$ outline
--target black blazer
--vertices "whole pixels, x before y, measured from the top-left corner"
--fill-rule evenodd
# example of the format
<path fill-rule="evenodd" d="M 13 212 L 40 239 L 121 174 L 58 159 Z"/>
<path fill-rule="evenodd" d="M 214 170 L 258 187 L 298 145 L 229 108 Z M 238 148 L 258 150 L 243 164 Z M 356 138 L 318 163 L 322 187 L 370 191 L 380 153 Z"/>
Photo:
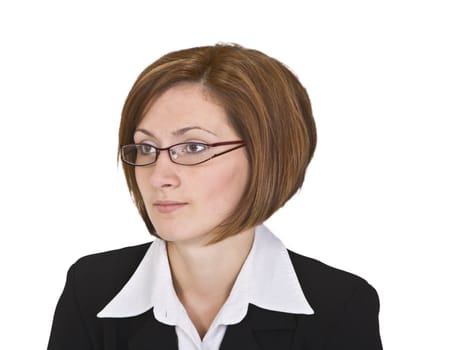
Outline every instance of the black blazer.
<path fill-rule="evenodd" d="M 378 323 L 379 301 L 376 291 L 364 280 L 356 276 L 328 266 L 320 262 L 289 251 L 289 255 L 306 297 L 315 313 L 311 315 L 298 315 L 265 310 L 250 304 L 247 315 L 239 324 L 228 326 L 221 345 L 220 350 L 285 350 L 382 350 Z M 113 298 L 126 283 L 135 270 L 149 247 L 149 243 L 93 255 L 82 258 L 69 269 L 65 287 L 56 308 L 49 342 L 48 350 L 178 350 L 175 327 L 162 324 L 154 318 L 152 309 L 138 316 L 126 318 L 97 318 L 96 314 Z"/>

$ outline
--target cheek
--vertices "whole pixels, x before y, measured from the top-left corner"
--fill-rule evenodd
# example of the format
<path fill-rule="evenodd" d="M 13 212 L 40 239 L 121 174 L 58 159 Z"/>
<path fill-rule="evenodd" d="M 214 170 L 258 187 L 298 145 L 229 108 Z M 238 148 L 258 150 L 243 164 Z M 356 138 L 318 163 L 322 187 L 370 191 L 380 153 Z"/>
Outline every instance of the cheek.
<path fill-rule="evenodd" d="M 152 173 L 150 168 L 142 167 L 136 167 L 135 174 L 135 178 L 138 189 L 141 195 L 144 202 L 145 206 L 149 206 L 157 196 L 158 191 L 152 183 Z"/>
<path fill-rule="evenodd" d="M 199 193 L 202 193 L 203 200 L 208 207 L 208 212 L 213 212 L 219 214 L 228 214 L 233 210 L 240 200 L 247 184 L 248 172 L 247 167 L 235 167 L 233 168 L 226 168 L 213 174 L 207 174 L 210 176 L 204 176 L 197 187 L 200 187 Z"/>
<path fill-rule="evenodd" d="M 143 197 L 146 191 L 145 186 L 144 175 L 142 169 L 136 167 L 135 172 L 135 179 L 139 190 L 142 196 L 143 194 Z"/>

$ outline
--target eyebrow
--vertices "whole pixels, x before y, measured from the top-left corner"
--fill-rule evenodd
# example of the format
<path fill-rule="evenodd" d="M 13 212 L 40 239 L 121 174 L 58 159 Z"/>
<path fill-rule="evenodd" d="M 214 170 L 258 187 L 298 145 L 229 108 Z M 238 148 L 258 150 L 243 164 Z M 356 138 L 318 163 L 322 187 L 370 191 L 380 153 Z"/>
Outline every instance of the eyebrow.
<path fill-rule="evenodd" d="M 173 136 L 181 136 L 191 130 L 201 130 L 209 133 L 216 136 L 218 135 L 207 129 L 197 126 L 192 126 L 190 127 L 185 127 L 177 130 L 173 132 L 172 133 Z M 153 135 L 150 131 L 143 129 L 139 128 L 135 130 L 135 134 L 136 132 L 140 132 L 150 137 L 156 138 L 154 134 Z"/>

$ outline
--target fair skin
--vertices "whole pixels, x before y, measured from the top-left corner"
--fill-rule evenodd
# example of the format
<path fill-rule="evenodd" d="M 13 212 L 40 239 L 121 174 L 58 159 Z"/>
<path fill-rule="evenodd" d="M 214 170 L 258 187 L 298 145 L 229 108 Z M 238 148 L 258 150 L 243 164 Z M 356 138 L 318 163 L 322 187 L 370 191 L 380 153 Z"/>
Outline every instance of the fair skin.
<path fill-rule="evenodd" d="M 254 229 L 250 229 L 211 245 L 205 245 L 212 237 L 211 232 L 238 206 L 249 177 L 249 164 L 244 146 L 199 165 L 185 166 L 171 162 L 167 151 L 163 151 L 155 164 L 136 168 L 136 180 L 145 203 L 148 214 L 159 236 L 167 242 L 167 250 L 175 291 L 202 339 L 218 312 L 226 300 L 241 268 L 251 248 L 254 237 Z M 159 147 L 167 147 L 177 143 L 193 141 L 207 143 L 241 140 L 234 129 L 230 126 L 225 111 L 201 84 L 185 83 L 171 88 L 161 95 L 151 106 L 136 129 L 135 143 L 147 143 Z M 217 154 L 234 146 L 220 146 L 216 148 Z"/>

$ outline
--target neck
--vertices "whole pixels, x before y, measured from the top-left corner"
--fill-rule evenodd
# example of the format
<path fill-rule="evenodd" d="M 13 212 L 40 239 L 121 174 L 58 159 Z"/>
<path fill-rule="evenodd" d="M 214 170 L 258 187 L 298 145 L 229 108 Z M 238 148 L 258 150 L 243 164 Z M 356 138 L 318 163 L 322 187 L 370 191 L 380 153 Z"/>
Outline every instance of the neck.
<path fill-rule="evenodd" d="M 223 304 L 228 296 L 238 275 L 240 270 L 246 259 L 251 249 L 254 238 L 254 229 L 251 229 L 227 238 L 221 241 L 207 246 L 174 242 L 167 242 L 167 251 L 175 290 L 182 303 L 191 300 L 202 300 L 206 302 Z"/>

